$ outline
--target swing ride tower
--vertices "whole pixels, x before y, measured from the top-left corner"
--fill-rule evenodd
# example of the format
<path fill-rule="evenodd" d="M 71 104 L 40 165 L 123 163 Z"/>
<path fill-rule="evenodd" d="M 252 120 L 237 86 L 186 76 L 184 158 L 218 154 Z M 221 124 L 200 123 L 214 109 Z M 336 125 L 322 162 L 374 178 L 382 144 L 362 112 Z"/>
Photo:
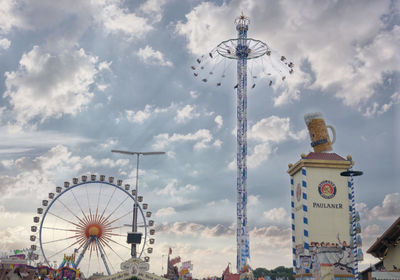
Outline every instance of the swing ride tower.
<path fill-rule="evenodd" d="M 224 41 L 217 46 L 216 51 L 222 56 L 231 59 L 237 59 L 237 84 L 235 87 L 237 91 L 237 230 L 236 234 L 237 240 L 237 270 L 239 274 L 247 263 L 250 257 L 249 238 L 247 218 L 247 60 L 260 57 L 271 52 L 266 44 L 258 40 L 247 38 L 249 19 L 242 14 L 235 21 L 238 38 Z"/>
<path fill-rule="evenodd" d="M 270 69 L 262 69 L 263 78 L 268 78 L 270 87 L 272 84 L 272 73 L 277 74 L 283 82 L 288 74 L 293 74 L 294 63 L 287 61 L 285 56 L 279 56 L 268 47 L 264 42 L 247 37 L 247 33 L 249 24 L 249 19 L 243 14 L 234 20 L 238 34 L 237 38 L 225 40 L 218 45 L 205 57 L 204 55 L 196 60 L 199 65 L 198 68 L 191 66 L 195 77 L 201 76 L 201 81 L 206 83 L 214 72 L 215 64 L 211 71 L 206 71 L 205 68 L 209 61 L 220 57 L 236 60 L 237 64 L 237 83 L 234 87 L 237 94 L 237 182 L 236 186 L 237 196 L 237 230 L 236 234 L 237 248 L 237 273 L 243 273 L 247 271 L 247 265 L 250 258 L 250 250 L 247 215 L 247 75 L 248 70 L 247 65 L 249 60 L 258 62 L 257 58 L 261 58 L 261 63 L 264 57 L 268 58 L 267 65 Z M 216 86 L 221 86 L 221 80 L 216 82 Z M 225 69 L 220 77 L 225 78 Z M 257 76 L 250 75 L 254 82 Z M 253 83 L 251 87 L 252 89 L 257 85 Z"/>

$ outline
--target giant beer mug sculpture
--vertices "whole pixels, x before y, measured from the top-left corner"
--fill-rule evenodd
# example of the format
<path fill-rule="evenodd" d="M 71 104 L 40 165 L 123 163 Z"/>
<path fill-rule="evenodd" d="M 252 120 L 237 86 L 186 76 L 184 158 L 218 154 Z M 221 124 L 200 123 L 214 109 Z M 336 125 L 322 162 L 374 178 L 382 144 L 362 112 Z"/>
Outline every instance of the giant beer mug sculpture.
<path fill-rule="evenodd" d="M 315 152 L 327 152 L 332 150 L 332 144 L 334 144 L 336 139 L 336 132 L 334 128 L 330 125 L 326 125 L 321 113 L 317 112 L 318 113 L 311 113 L 304 115 L 304 119 L 308 128 L 311 140 L 311 145 Z M 331 140 L 328 132 L 328 128 L 330 128 L 332 132 L 332 140 Z"/>

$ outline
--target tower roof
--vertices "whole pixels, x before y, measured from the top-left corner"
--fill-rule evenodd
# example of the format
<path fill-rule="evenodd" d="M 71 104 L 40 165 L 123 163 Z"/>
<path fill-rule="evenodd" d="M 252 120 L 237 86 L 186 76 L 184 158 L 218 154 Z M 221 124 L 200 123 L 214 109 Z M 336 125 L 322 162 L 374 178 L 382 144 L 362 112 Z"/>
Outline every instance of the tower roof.
<path fill-rule="evenodd" d="M 310 152 L 305 158 L 305 159 L 322 160 L 327 160 L 342 161 L 346 161 L 346 159 L 335 153 L 326 153 Z"/>
<path fill-rule="evenodd" d="M 289 164 L 289 168 L 287 172 L 291 175 L 296 174 L 303 167 L 318 167 L 327 168 L 346 169 L 350 168 L 350 160 L 347 160 L 335 153 L 324 153 L 310 152 L 308 155 L 302 154 L 300 160 L 294 164 Z"/>

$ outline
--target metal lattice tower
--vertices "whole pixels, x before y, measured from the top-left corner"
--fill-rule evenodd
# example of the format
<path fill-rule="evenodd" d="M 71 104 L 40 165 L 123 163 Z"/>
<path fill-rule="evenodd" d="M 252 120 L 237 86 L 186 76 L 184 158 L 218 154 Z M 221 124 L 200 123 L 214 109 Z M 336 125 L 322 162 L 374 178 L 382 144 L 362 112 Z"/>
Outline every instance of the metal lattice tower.
<path fill-rule="evenodd" d="M 192 66 L 193 74 L 196 77 L 200 76 L 201 81 L 206 83 L 213 76 L 215 65 L 210 71 L 206 71 L 207 59 L 213 59 L 219 56 L 226 58 L 237 60 L 237 83 L 234 87 L 237 91 L 237 269 L 238 273 L 242 273 L 250 258 L 249 234 L 247 227 L 247 66 L 248 60 L 255 59 L 266 55 L 268 59 L 269 68 L 268 72 L 264 72 L 267 69 L 263 69 L 264 77 L 269 79 L 269 86 L 272 86 L 272 71 L 279 74 L 283 82 L 286 78 L 286 74 L 292 74 L 294 65 L 283 56 L 277 56 L 271 50 L 268 45 L 261 41 L 250 38 L 247 38 L 249 19 L 242 14 L 235 21 L 238 37 L 234 39 L 229 39 L 222 42 L 216 47 L 205 57 L 204 55 L 197 59 L 198 67 Z M 216 82 L 216 86 L 221 86 L 221 80 Z M 222 74 L 221 79 L 225 77 L 225 68 Z M 255 79 L 258 77 L 250 75 L 251 79 Z M 257 86 L 254 82 L 251 88 Z"/>
<path fill-rule="evenodd" d="M 266 54 L 270 54 L 271 52 L 268 46 L 264 43 L 258 40 L 247 38 L 249 19 L 242 14 L 235 21 L 238 38 L 224 41 L 217 46 L 217 52 L 224 57 L 237 60 L 237 86 L 234 87 L 237 88 L 237 270 L 239 274 L 250 258 L 249 238 L 247 222 L 247 60 L 257 58 Z"/>

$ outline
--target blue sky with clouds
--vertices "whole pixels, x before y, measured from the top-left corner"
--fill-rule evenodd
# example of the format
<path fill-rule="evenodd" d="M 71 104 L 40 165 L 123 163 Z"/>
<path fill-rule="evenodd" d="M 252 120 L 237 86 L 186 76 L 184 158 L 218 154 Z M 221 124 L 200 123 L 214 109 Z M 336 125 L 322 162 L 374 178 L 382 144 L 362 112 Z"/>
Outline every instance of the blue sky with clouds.
<path fill-rule="evenodd" d="M 295 72 L 282 82 L 279 75 L 273 77 L 273 86 L 262 74 L 269 61 L 261 60 L 249 63 L 249 69 L 257 76 L 255 88 L 248 91 L 248 167 L 249 221 L 253 267 L 273 267 L 291 264 L 289 205 L 289 180 L 286 164 L 296 162 L 301 154 L 311 151 L 303 115 L 318 110 L 338 132 L 334 151 L 343 156 L 352 155 L 358 169 L 365 174 L 356 180 L 356 193 L 363 224 L 364 249 L 368 248 L 379 234 L 400 215 L 399 173 L 400 161 L 399 67 L 400 63 L 398 47 L 400 43 L 399 1 L 247 1 L 146 0 L 36 1 L 0 0 L 0 218 L 1 250 L 28 246 L 29 230 L 35 210 L 44 195 L 65 181 L 84 174 L 106 174 L 134 184 L 136 160 L 109 152 L 112 148 L 139 151 L 165 150 L 166 155 L 141 158 L 140 189 L 153 212 L 157 228 L 151 271 L 161 274 L 163 257 L 171 246 L 174 254 L 193 261 L 195 277 L 220 274 L 228 263 L 235 264 L 235 181 L 236 122 L 235 63 L 221 62 L 215 68 L 216 74 L 227 73 L 218 88 L 215 77 L 205 84 L 195 77 L 190 67 L 222 41 L 236 36 L 233 21 L 241 12 L 250 17 L 249 36 L 266 42 L 276 53 L 283 54 L 295 63 Z M 376 261 L 367 255 L 363 265 Z"/>

